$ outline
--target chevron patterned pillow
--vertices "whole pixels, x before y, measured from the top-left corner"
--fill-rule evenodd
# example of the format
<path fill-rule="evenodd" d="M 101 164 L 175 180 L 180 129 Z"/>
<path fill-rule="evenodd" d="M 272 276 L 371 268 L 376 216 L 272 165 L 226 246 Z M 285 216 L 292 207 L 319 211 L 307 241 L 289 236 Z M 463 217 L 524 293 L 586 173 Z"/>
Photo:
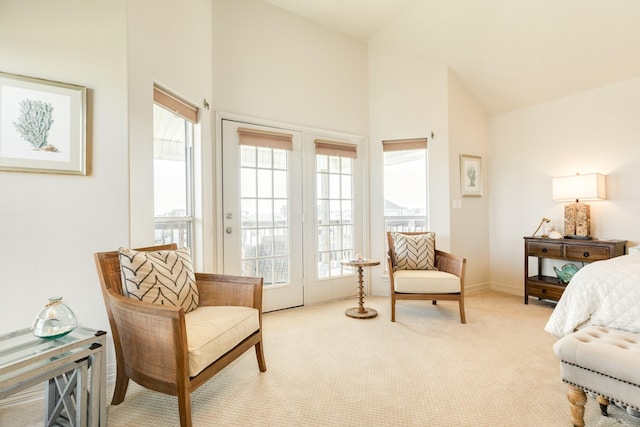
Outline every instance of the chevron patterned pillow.
<path fill-rule="evenodd" d="M 124 295 L 141 301 L 183 307 L 186 313 L 196 309 L 199 302 L 199 294 L 196 284 L 193 269 L 190 248 L 182 248 L 175 250 L 149 251 L 137 251 L 125 248 L 119 248 L 119 255 Z"/>
<path fill-rule="evenodd" d="M 399 233 L 392 234 L 394 244 L 396 261 L 396 270 L 435 270 L 435 233 L 431 232 L 422 234 L 410 235 Z"/>

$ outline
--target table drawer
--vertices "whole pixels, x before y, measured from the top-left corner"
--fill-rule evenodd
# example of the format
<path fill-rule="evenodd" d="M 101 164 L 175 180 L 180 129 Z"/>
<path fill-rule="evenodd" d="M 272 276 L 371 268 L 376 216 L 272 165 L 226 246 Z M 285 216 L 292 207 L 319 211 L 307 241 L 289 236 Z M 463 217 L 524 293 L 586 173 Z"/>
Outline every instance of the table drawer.
<path fill-rule="evenodd" d="M 527 245 L 528 251 L 528 256 L 547 257 L 555 257 L 559 258 L 563 256 L 561 244 L 551 244 L 531 242 Z"/>
<path fill-rule="evenodd" d="M 545 299 L 559 300 L 564 292 L 565 287 L 560 285 L 556 286 L 547 284 L 533 283 L 528 283 L 528 295 Z"/>
<path fill-rule="evenodd" d="M 566 257 L 578 260 L 591 261 L 610 259 L 609 248 L 603 246 L 571 245 L 571 246 L 567 245 L 566 250 Z"/>

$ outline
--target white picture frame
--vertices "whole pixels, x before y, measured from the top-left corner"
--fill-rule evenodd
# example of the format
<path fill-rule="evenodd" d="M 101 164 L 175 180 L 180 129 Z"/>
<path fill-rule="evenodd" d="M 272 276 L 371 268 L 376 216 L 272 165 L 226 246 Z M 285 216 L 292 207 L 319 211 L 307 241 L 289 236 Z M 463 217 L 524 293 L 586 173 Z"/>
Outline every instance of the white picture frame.
<path fill-rule="evenodd" d="M 482 160 L 480 156 L 461 154 L 460 157 L 460 174 L 461 196 L 464 197 L 481 197 L 483 193 L 482 166 Z"/>
<path fill-rule="evenodd" d="M 86 175 L 86 87 L 0 72 L 0 170 L 11 171 L 71 174 Z"/>

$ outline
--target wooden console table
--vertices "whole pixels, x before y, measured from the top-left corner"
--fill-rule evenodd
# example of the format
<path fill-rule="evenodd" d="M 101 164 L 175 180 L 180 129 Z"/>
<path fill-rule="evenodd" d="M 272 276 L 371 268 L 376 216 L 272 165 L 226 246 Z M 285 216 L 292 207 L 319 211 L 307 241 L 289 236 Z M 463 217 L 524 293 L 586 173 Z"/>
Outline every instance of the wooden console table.
<path fill-rule="evenodd" d="M 70 426 L 106 426 L 106 356 L 102 353 L 106 343 L 106 332 L 79 327 L 67 335 L 53 339 L 36 338 L 28 328 L 0 336 L 0 399 L 47 381 L 45 404 L 45 426 L 58 425 L 58 420 L 63 417 Z"/>
<path fill-rule="evenodd" d="M 524 303 L 528 304 L 529 295 L 545 299 L 558 301 L 562 295 L 567 285 L 563 283 L 556 277 L 542 275 L 543 258 L 581 262 L 590 262 L 609 259 L 625 254 L 627 240 L 614 240 L 553 239 L 546 238 L 524 237 L 525 242 L 524 253 L 524 282 L 525 288 Z M 537 274 L 529 275 L 529 257 L 537 257 Z"/>

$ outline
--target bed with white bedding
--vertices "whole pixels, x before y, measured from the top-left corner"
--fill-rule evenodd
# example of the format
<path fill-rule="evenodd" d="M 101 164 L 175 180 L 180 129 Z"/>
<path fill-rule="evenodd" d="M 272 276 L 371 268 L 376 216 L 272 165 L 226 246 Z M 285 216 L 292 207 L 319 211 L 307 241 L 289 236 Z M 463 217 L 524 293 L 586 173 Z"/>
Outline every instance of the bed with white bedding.
<path fill-rule="evenodd" d="M 575 274 L 568 285 L 547 323 L 545 327 L 545 331 L 557 337 L 562 337 L 575 331 L 587 325 L 603 326 L 633 332 L 640 333 L 640 254 L 631 254 L 595 262 L 586 265 Z"/>

